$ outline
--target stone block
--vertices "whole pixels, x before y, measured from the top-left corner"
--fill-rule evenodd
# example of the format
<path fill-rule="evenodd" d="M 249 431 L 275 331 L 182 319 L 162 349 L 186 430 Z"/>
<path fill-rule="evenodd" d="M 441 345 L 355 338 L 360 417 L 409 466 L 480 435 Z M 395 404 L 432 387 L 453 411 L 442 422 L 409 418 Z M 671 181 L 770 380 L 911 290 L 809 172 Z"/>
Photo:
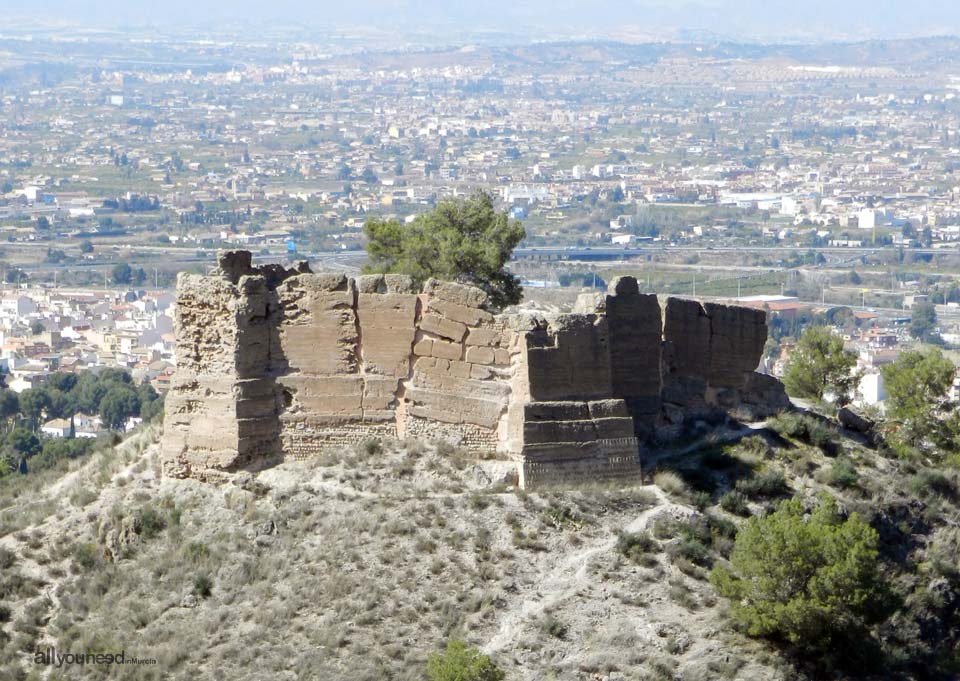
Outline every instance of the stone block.
<path fill-rule="evenodd" d="M 479 308 L 487 303 L 487 294 L 480 289 L 472 286 L 451 282 L 428 279 L 425 283 L 423 289 L 424 294 L 446 301 L 469 307 Z"/>
<path fill-rule="evenodd" d="M 420 324 L 420 330 L 454 341 L 458 343 L 462 342 L 466 334 L 466 326 L 462 323 L 445 319 L 435 314 L 428 313 L 423 315 Z"/>
<path fill-rule="evenodd" d="M 414 354 L 420 357 L 426 357 L 431 356 L 433 344 L 434 343 L 433 339 L 427 338 L 422 338 L 414 344 L 413 349 Z"/>
<path fill-rule="evenodd" d="M 460 360 L 463 353 L 463 346 L 458 343 L 454 343 L 438 339 L 432 342 L 431 355 L 438 358 L 450 360 Z"/>
<path fill-rule="evenodd" d="M 474 364 L 485 365 L 489 365 L 494 363 L 495 355 L 493 348 L 482 346 L 475 346 L 467 348 L 465 357 L 466 361 Z"/>
<path fill-rule="evenodd" d="M 469 326 L 476 326 L 483 322 L 491 322 L 494 318 L 489 312 L 475 307 L 470 307 L 445 300 L 434 298 L 429 298 L 427 304 L 428 309 L 449 320 L 459 322 Z"/>
<path fill-rule="evenodd" d="M 466 340 L 466 344 L 472 346 L 492 346 L 497 345 L 501 337 L 501 333 L 496 329 L 487 327 L 469 328 Z"/>

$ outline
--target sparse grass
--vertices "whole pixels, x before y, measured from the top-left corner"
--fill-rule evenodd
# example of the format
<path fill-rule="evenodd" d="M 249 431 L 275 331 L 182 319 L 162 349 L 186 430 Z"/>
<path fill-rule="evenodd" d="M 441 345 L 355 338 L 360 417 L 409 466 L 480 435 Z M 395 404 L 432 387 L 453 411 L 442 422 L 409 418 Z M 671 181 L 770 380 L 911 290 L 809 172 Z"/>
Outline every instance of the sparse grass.
<path fill-rule="evenodd" d="M 719 503 L 722 509 L 728 512 L 736 515 L 745 516 L 750 515 L 750 512 L 746 496 L 740 492 L 736 491 L 729 491 L 720 497 Z"/>
<path fill-rule="evenodd" d="M 689 498 L 689 489 L 683 479 L 676 473 L 672 471 L 658 471 L 654 476 L 654 483 L 662 490 L 671 497 L 681 501 Z"/>
<path fill-rule="evenodd" d="M 547 614 L 539 623 L 540 630 L 545 634 L 550 637 L 562 640 L 566 639 L 569 631 L 569 626 L 551 614 Z"/>

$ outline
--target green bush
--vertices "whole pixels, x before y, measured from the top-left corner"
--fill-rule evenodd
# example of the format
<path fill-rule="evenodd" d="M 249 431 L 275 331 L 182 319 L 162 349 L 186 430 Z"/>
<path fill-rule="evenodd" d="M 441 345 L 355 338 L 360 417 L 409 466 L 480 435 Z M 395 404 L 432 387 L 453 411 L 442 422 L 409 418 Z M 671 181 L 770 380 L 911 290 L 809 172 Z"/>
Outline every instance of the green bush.
<path fill-rule="evenodd" d="M 675 561 L 679 557 L 697 565 L 706 566 L 711 564 L 711 560 L 709 551 L 707 547 L 699 538 L 689 537 L 685 537 L 679 542 L 668 546 L 667 551 L 668 555 Z"/>
<path fill-rule="evenodd" d="M 769 427 L 782 436 L 803 441 L 824 450 L 829 450 L 833 445 L 834 433 L 832 429 L 821 420 L 810 415 L 791 412 L 785 412 L 773 418 L 768 421 Z"/>
<path fill-rule="evenodd" d="M 834 638 L 865 628 L 872 610 L 872 603 L 883 590 L 877 570 L 878 534 L 856 514 L 842 520 L 833 501 L 824 501 L 808 516 L 800 499 L 782 501 L 775 512 L 761 518 L 751 518 L 740 528 L 730 559 L 731 570 L 721 566 L 712 571 L 710 578 L 719 593 L 731 600 L 731 615 L 750 635 L 783 638 L 807 652 L 828 651 Z"/>
<path fill-rule="evenodd" d="M 147 539 L 153 538 L 166 528 L 167 521 L 163 514 L 151 505 L 147 505 L 139 509 L 137 513 L 138 524 L 140 534 Z"/>
<path fill-rule="evenodd" d="M 469 646 L 461 640 L 451 640 L 447 645 L 444 651 L 432 653 L 428 656 L 427 665 L 427 681 L 502 681 L 505 677 L 505 672 L 498 668 L 488 656 Z"/>
<path fill-rule="evenodd" d="M 195 576 L 193 594 L 201 598 L 207 598 L 212 594 L 213 582 L 209 575 L 204 573 L 200 573 Z"/>
<path fill-rule="evenodd" d="M 746 496 L 738 491 L 730 491 L 721 496 L 719 502 L 722 509 L 735 515 L 746 516 L 750 514 Z"/>
<path fill-rule="evenodd" d="M 566 638 L 569 630 L 568 625 L 558 619 L 554 616 L 548 614 L 540 624 L 541 630 L 550 637 L 562 640 Z"/>
<path fill-rule="evenodd" d="M 927 468 L 921 470 L 910 479 L 910 488 L 914 495 L 920 497 L 925 497 L 933 495 L 937 495 L 947 497 L 953 497 L 956 493 L 956 489 L 953 481 L 945 474 L 939 470 Z"/>
<path fill-rule="evenodd" d="M 615 547 L 617 552 L 629 560 L 638 564 L 645 565 L 650 562 L 650 558 L 649 554 L 659 550 L 659 546 L 655 540 L 646 532 L 631 533 L 623 531 L 619 534 Z"/>
<path fill-rule="evenodd" d="M 856 467 L 852 460 L 846 457 L 841 457 L 834 462 L 829 473 L 829 484 L 840 489 L 848 489 L 856 486 L 858 482 L 858 475 Z"/>
<path fill-rule="evenodd" d="M 208 557 L 210 552 L 207 546 L 202 542 L 191 542 L 185 547 L 184 552 L 186 559 L 195 565 L 198 564 Z"/>
<path fill-rule="evenodd" d="M 86 571 L 93 569 L 99 563 L 99 551 L 96 544 L 88 542 L 76 545 L 73 552 L 73 558 L 75 563 Z"/>
<path fill-rule="evenodd" d="M 773 498 L 786 494 L 789 488 L 784 473 L 780 470 L 770 468 L 756 476 L 738 481 L 735 490 L 752 499 L 759 498 Z"/>

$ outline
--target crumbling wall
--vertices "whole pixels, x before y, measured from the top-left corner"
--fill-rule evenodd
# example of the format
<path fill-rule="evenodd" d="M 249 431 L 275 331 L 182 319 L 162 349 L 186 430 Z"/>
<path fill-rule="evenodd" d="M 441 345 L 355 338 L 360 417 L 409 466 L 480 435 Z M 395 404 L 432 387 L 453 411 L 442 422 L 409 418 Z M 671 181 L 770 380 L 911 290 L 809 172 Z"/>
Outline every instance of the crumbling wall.
<path fill-rule="evenodd" d="M 469 449 L 494 451 L 502 448 L 507 437 L 506 416 L 511 394 L 510 381 L 516 348 L 514 338 L 502 319 L 485 310 L 487 295 L 479 289 L 454 283 L 429 280 L 420 298 L 421 308 L 413 348 L 414 364 L 411 378 L 405 385 L 398 424 L 404 436 L 444 438 L 456 440 Z"/>
<path fill-rule="evenodd" d="M 575 480 L 604 479 L 639 473 L 639 452 L 632 419 L 625 400 L 611 398 L 614 384 L 622 381 L 613 377 L 609 324 L 608 317 L 596 314 L 571 314 L 548 317 L 530 317 L 522 338 L 515 392 L 516 404 L 511 410 L 512 430 L 519 435 L 512 440 L 520 443 L 520 484 L 525 487 L 565 484 Z"/>
<path fill-rule="evenodd" d="M 271 304 L 272 295 L 263 276 L 221 274 L 209 277 L 182 274 L 178 277 L 176 314 L 178 367 L 165 402 L 165 426 L 163 454 L 165 472 L 177 476 L 216 477 L 219 473 L 275 459 L 281 454 L 278 439 L 278 395 L 275 384 L 265 375 L 270 364 L 271 338 L 275 324 L 275 310 Z"/>
<path fill-rule="evenodd" d="M 755 373 L 767 334 L 763 312 L 670 297 L 662 310 L 656 296 L 641 294 L 635 278 L 614 280 L 607 296 L 585 296 L 572 315 L 497 315 L 488 310 L 485 292 L 471 286 L 431 280 L 418 292 L 408 276 L 372 275 L 352 279 L 340 274 L 312 274 L 305 265 L 253 267 L 249 252 L 225 253 L 211 276 L 181 275 L 178 279 L 176 317 L 178 367 L 166 404 L 163 468 L 168 475 L 214 478 L 228 472 L 266 465 L 282 456 L 311 457 L 328 448 L 380 437 L 447 439 L 469 449 L 506 452 L 519 460 L 521 485 L 531 486 L 638 475 L 641 444 L 653 438 L 673 438 L 685 422 L 708 414 L 765 415 L 786 407 L 786 396 L 777 380 Z"/>

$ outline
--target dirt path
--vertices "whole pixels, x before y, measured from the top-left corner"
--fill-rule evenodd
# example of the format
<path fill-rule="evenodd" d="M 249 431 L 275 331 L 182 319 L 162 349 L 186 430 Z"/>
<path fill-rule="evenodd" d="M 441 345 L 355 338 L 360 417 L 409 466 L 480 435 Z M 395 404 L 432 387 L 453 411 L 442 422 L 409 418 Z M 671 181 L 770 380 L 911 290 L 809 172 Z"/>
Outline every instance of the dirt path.
<path fill-rule="evenodd" d="M 485 652 L 492 653 L 501 650 L 517 639 L 522 629 L 524 621 L 539 617 L 554 606 L 575 596 L 591 583 L 587 573 L 592 559 L 596 556 L 613 550 L 617 541 L 616 535 L 604 539 L 597 545 L 572 553 L 550 570 L 536 586 L 533 594 L 508 609 L 501 615 L 499 629 L 484 647 Z M 651 515 L 671 505 L 662 490 L 654 485 L 643 488 L 656 495 L 658 503 L 643 511 L 625 527 L 628 532 L 642 531 Z"/>

